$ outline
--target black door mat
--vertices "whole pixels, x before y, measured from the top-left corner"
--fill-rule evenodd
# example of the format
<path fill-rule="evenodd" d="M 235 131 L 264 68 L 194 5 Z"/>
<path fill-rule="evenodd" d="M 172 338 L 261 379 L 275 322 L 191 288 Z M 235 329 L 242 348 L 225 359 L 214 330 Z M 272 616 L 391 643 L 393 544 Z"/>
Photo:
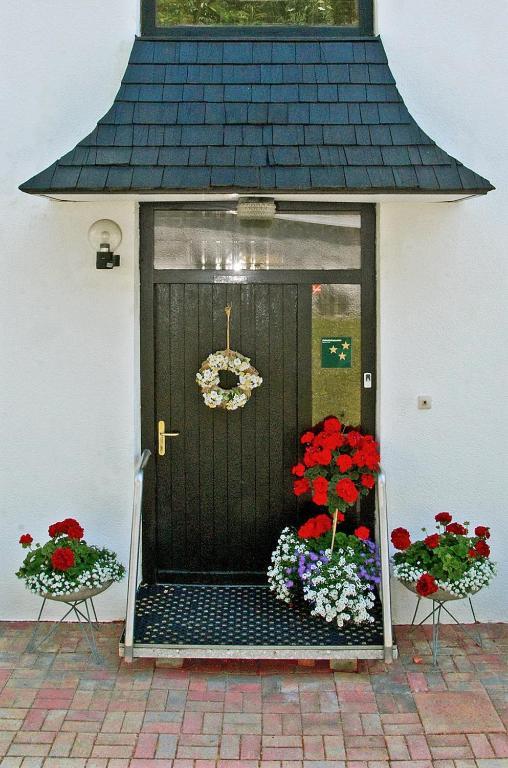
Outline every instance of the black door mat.
<path fill-rule="evenodd" d="M 277 600 L 265 585 L 141 584 L 137 591 L 134 640 L 136 644 L 191 646 L 318 646 L 383 646 L 383 633 L 381 607 L 378 600 L 375 607 L 375 622 L 358 625 L 349 625 L 342 628 L 310 615 L 308 606 L 300 603 L 291 607 Z"/>

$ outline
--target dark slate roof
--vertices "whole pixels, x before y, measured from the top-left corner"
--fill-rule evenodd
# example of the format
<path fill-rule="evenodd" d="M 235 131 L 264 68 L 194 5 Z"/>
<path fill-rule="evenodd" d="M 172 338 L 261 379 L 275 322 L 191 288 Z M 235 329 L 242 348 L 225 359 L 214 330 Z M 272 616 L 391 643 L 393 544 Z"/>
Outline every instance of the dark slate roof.
<path fill-rule="evenodd" d="M 73 193 L 193 191 L 306 191 L 349 192 L 484 193 L 494 188 L 489 182 L 451 157 L 420 129 L 408 111 L 396 87 L 381 40 L 373 38 L 344 41 L 313 42 L 283 41 L 218 41 L 136 40 L 115 102 L 92 133 L 55 163 L 20 186 L 28 193 Z"/>

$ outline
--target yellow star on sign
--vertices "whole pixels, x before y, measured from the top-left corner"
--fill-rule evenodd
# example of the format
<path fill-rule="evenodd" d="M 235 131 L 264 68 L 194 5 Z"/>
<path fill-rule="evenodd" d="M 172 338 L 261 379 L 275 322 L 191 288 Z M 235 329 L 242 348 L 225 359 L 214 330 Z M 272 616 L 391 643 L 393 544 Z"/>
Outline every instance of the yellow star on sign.
<path fill-rule="evenodd" d="M 349 349 L 350 345 L 350 343 L 348 342 L 343 342 L 342 344 L 342 348 L 345 349 Z"/>
<path fill-rule="evenodd" d="M 337 353 L 338 349 L 335 345 L 334 345 L 329 348 L 330 353 L 334 354 Z"/>
<path fill-rule="evenodd" d="M 341 360 L 345 360 L 346 358 L 346 354 L 343 352 L 342 351 L 339 355 L 339 359 Z"/>

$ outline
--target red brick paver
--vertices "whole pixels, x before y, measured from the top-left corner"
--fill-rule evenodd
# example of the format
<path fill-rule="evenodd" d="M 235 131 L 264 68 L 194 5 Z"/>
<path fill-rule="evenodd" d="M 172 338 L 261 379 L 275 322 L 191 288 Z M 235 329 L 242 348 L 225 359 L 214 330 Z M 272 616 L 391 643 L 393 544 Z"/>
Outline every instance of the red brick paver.
<path fill-rule="evenodd" d="M 456 627 L 444 627 L 439 665 L 432 667 L 428 628 L 398 627 L 399 659 L 390 666 L 378 661 L 360 663 L 357 673 L 332 673 L 324 663 L 308 664 L 264 662 L 189 662 L 180 670 L 142 659 L 128 666 L 117 658 L 118 624 L 102 625 L 99 642 L 105 661 L 102 666 L 94 665 L 75 625 L 62 626 L 48 647 L 32 655 L 24 652 L 32 627 L 29 623 L 0 623 L 0 768 L 508 768 L 508 624 L 482 625 L 483 648 L 478 647 Z"/>

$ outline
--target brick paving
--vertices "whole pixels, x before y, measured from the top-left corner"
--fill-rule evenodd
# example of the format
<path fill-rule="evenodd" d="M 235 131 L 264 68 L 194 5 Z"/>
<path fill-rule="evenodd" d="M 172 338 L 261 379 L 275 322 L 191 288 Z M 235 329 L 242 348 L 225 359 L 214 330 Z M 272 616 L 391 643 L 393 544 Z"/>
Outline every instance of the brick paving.
<path fill-rule="evenodd" d="M 332 673 L 325 664 L 230 662 L 189 662 L 180 670 L 144 659 L 127 666 L 116 657 L 120 624 L 105 624 L 101 626 L 100 647 L 106 661 L 101 667 L 93 664 L 76 625 L 64 625 L 39 653 L 24 653 L 32 627 L 31 623 L 0 623 L 0 768 L 508 768 L 508 624 L 481 625 L 483 648 L 478 647 L 456 627 L 445 626 L 438 668 L 431 666 L 430 628 L 396 628 L 401 657 L 393 664 L 360 662 L 357 672 Z"/>

